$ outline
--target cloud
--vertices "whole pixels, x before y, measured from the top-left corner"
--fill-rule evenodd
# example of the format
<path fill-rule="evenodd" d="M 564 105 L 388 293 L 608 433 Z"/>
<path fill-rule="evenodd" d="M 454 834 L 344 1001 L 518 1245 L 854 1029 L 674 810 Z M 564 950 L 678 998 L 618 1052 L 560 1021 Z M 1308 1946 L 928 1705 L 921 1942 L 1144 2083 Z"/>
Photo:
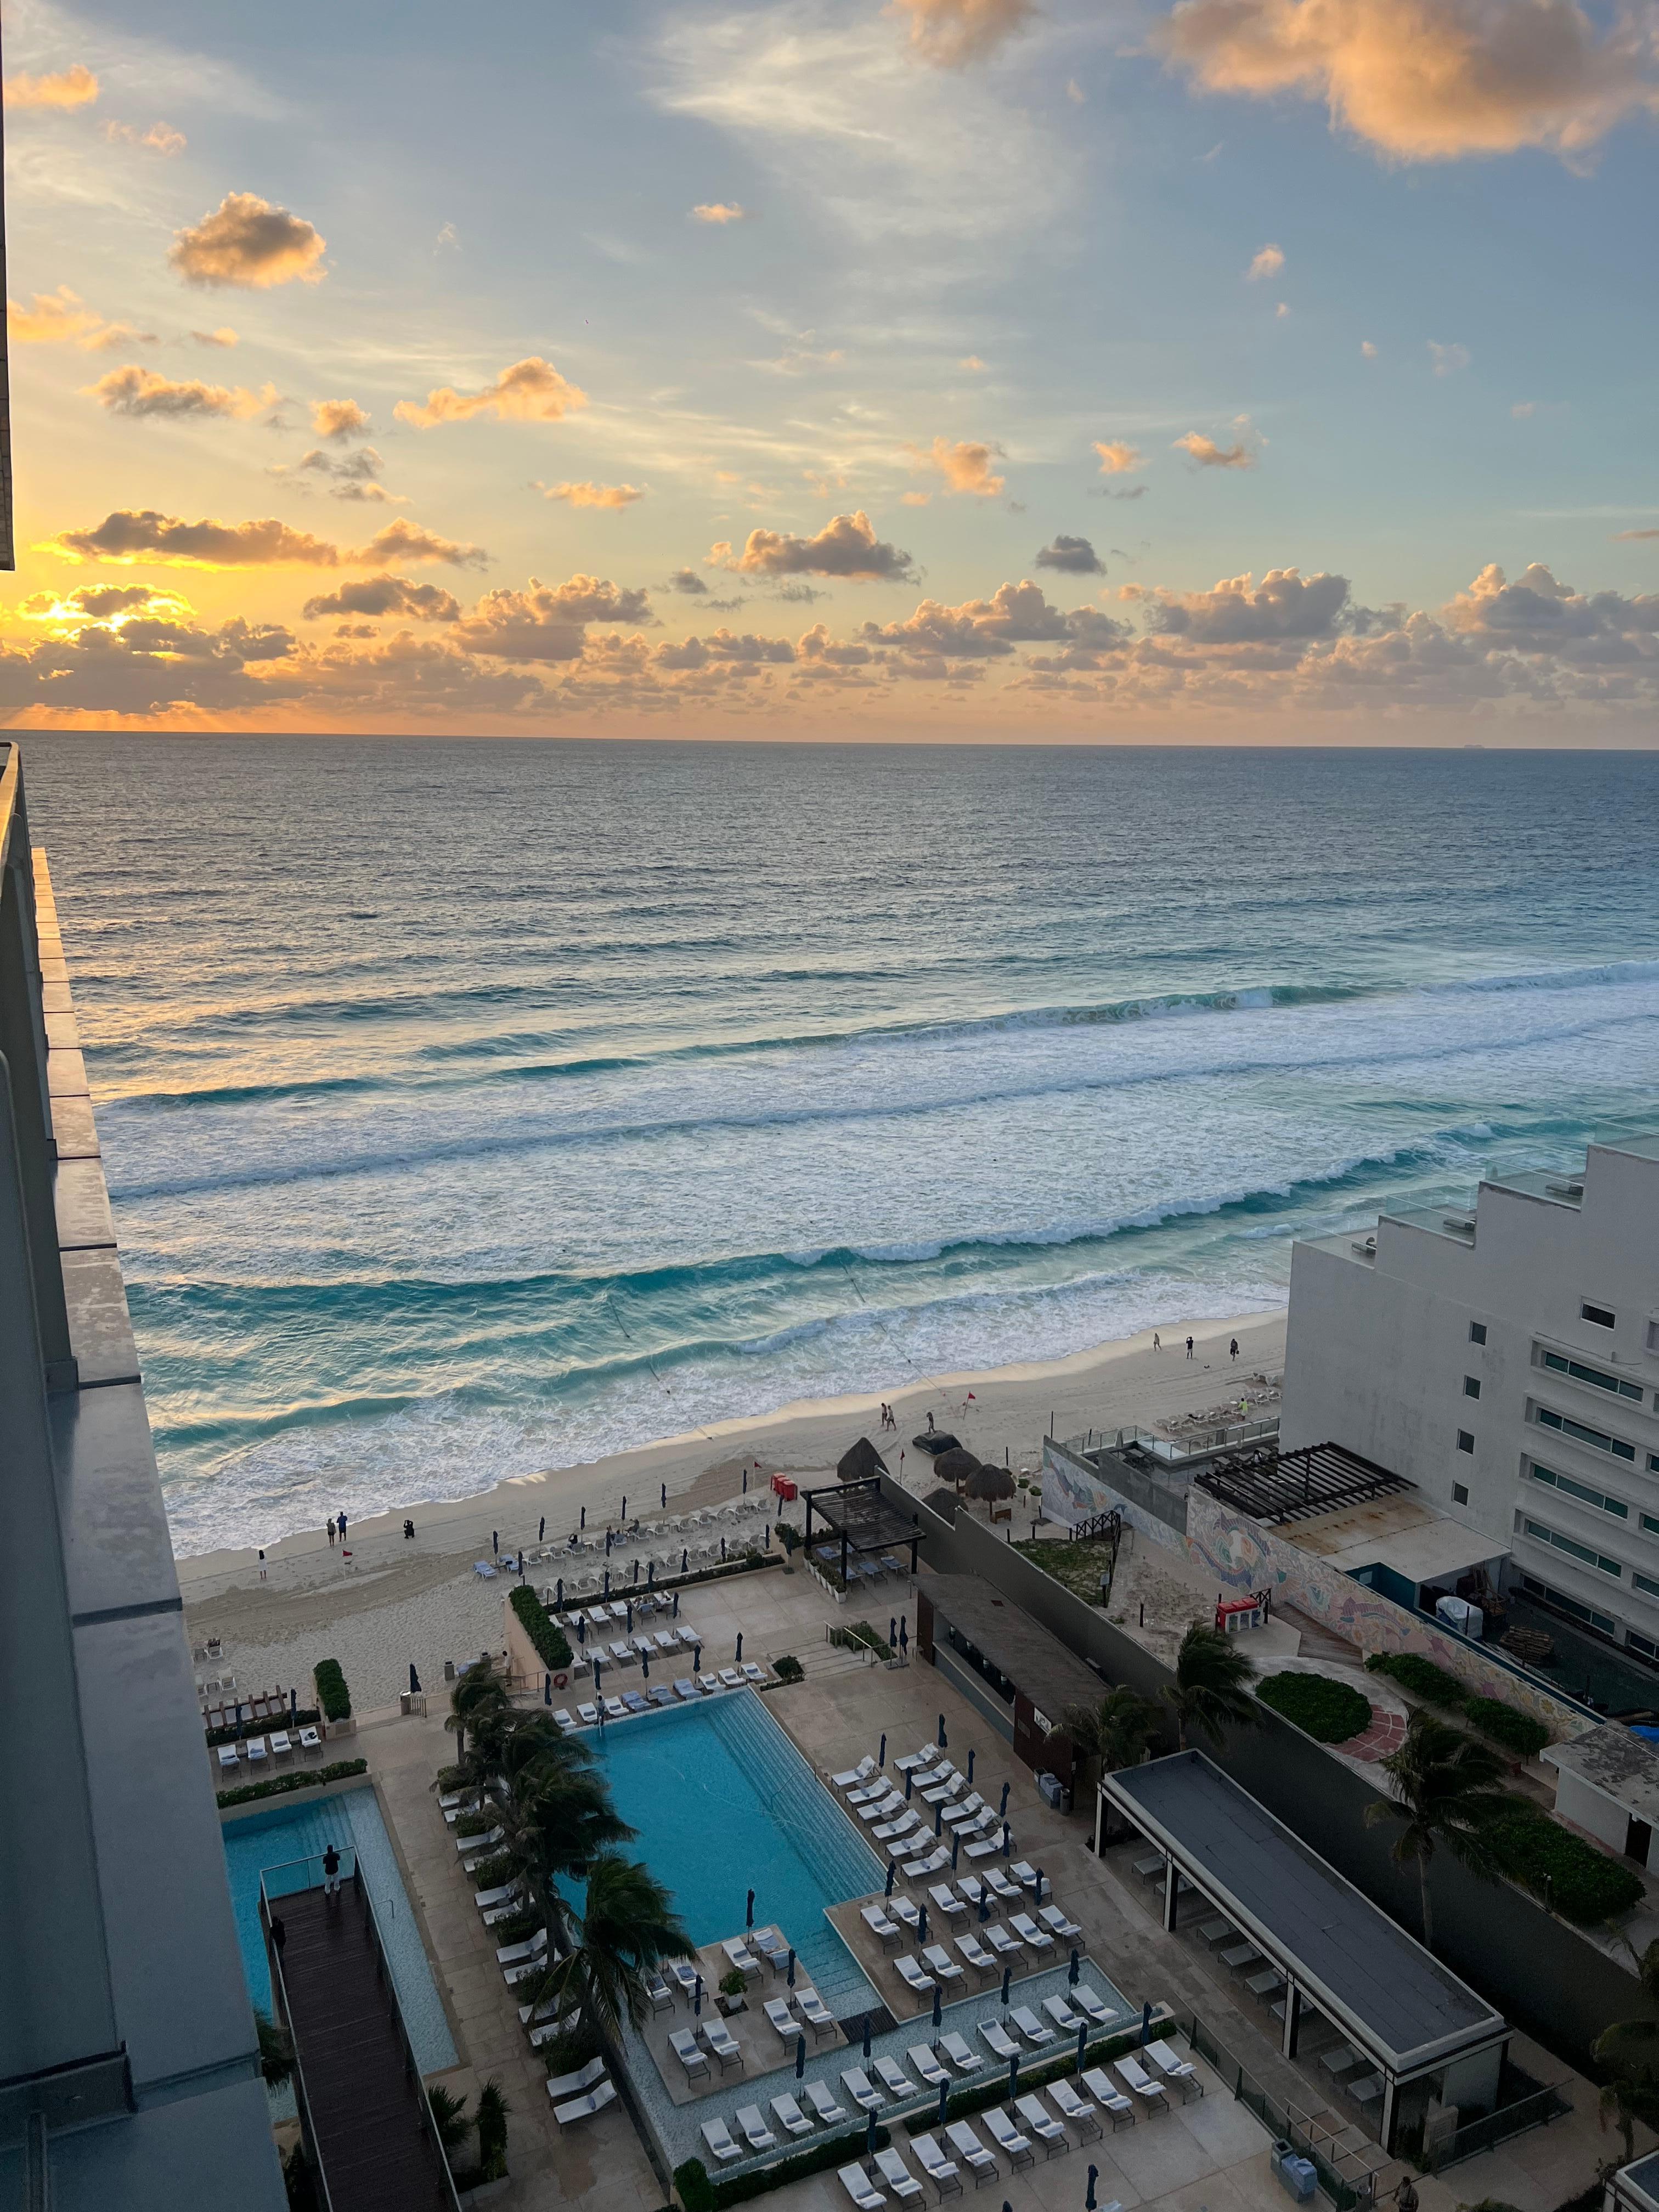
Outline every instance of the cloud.
<path fill-rule="evenodd" d="M 1068 100 L 1076 105 L 1085 104 L 1086 94 L 1074 76 L 1068 80 L 1066 88 L 1066 94 Z"/>
<path fill-rule="evenodd" d="M 1333 635 L 1348 605 L 1349 583 L 1340 575 L 1321 573 L 1304 580 L 1297 568 L 1269 571 L 1257 586 L 1249 573 L 1218 583 L 1210 591 L 1192 592 L 1148 592 L 1136 586 L 1123 586 L 1119 597 L 1143 603 L 1150 626 L 1159 634 L 1180 636 L 1197 644 L 1220 646 Z"/>
<path fill-rule="evenodd" d="M 1279 274 L 1285 265 L 1285 256 L 1279 246 L 1270 243 L 1259 250 L 1254 257 L 1246 273 L 1248 281 L 1256 281 Z"/>
<path fill-rule="evenodd" d="M 129 365 L 112 370 L 82 392 L 97 398 L 107 411 L 131 418 L 179 420 L 213 418 L 246 420 L 273 404 L 279 395 L 270 384 L 258 394 L 240 387 L 231 389 L 197 380 L 175 381 L 139 365 Z"/>
<path fill-rule="evenodd" d="M 1037 13 L 1033 0 L 891 0 L 893 14 L 908 19 L 910 48 L 923 58 L 939 66 L 957 67 L 988 56 L 1012 35 L 1024 28 Z"/>
<path fill-rule="evenodd" d="M 1100 460 L 1100 474 L 1113 475 L 1133 472 L 1144 465 L 1143 457 L 1138 449 L 1125 441 L 1096 441 L 1093 448 Z"/>
<path fill-rule="evenodd" d="M 1038 585 L 1025 581 L 1002 584 L 990 599 L 970 600 L 956 606 L 925 599 L 909 617 L 884 624 L 866 621 L 858 634 L 866 643 L 896 646 L 907 655 L 933 658 L 1000 659 L 1011 655 L 1020 642 L 1065 641 L 1070 635 L 1070 617 L 1050 604 Z"/>
<path fill-rule="evenodd" d="M 689 218 L 704 225 L 726 226 L 749 219 L 749 211 L 738 203 L 718 203 L 697 204 L 689 212 Z"/>
<path fill-rule="evenodd" d="M 1257 455 L 1242 441 L 1224 449 L 1206 434 L 1193 431 L 1173 441 L 1174 449 L 1185 451 L 1195 464 L 1200 467 L 1244 470 L 1256 465 Z"/>
<path fill-rule="evenodd" d="M 213 520 L 190 522 L 152 510 L 116 510 L 94 528 L 63 532 L 38 549 L 72 561 L 94 560 L 120 563 L 140 562 L 218 569 L 268 567 L 392 567 L 400 561 L 433 561 L 460 566 L 483 566 L 489 557 L 477 546 L 456 544 L 401 518 L 383 528 L 367 545 L 354 551 L 299 531 L 272 517 L 233 525 Z"/>
<path fill-rule="evenodd" d="M 936 436 L 930 448 L 908 447 L 915 468 L 935 468 L 945 477 L 947 491 L 985 497 L 997 497 L 1004 489 L 1006 478 L 991 471 L 991 460 L 997 449 L 986 443 L 969 441 L 948 442 L 943 436 Z"/>
<path fill-rule="evenodd" d="M 367 432 L 371 427 L 369 416 L 358 403 L 349 398 L 320 400 L 313 404 L 312 410 L 313 429 L 317 435 L 332 441 L 343 441 Z"/>
<path fill-rule="evenodd" d="M 1057 535 L 1049 544 L 1040 550 L 1035 556 L 1035 566 L 1066 574 L 1103 574 L 1106 568 L 1097 555 L 1090 540 L 1084 537 Z"/>
<path fill-rule="evenodd" d="M 1157 37 L 1166 58 L 1206 90 L 1264 97 L 1287 92 L 1324 101 L 1333 119 L 1382 153 L 1401 161 L 1438 161 L 1542 147 L 1566 156 L 1582 155 L 1626 116 L 1659 106 L 1651 39 L 1637 11 L 1622 12 L 1603 35 L 1574 0 L 1180 0 Z"/>
<path fill-rule="evenodd" d="M 73 343 L 86 351 L 106 350 L 124 343 L 155 343 L 155 335 L 138 331 L 127 323 L 109 324 L 66 285 L 60 285 L 54 293 L 33 295 L 32 306 L 26 308 L 10 299 L 7 302 L 9 334 L 18 343 Z"/>
<path fill-rule="evenodd" d="M 311 223 L 251 193 L 232 193 L 198 224 L 177 232 L 168 260 L 187 283 L 204 288 L 270 289 L 296 280 L 315 284 L 327 274 L 322 264 L 327 243 Z"/>
<path fill-rule="evenodd" d="M 1659 539 L 1659 528 L 1646 527 L 1613 533 L 1612 542 L 1631 542 Z"/>
<path fill-rule="evenodd" d="M 62 72 L 35 76 L 21 73 L 3 79 L 3 106 L 8 109 L 39 109 L 74 110 L 96 101 L 100 88 L 97 77 L 84 64 L 76 63 Z"/>
<path fill-rule="evenodd" d="M 104 135 L 111 143 L 124 143 L 136 144 L 166 156 L 175 155 L 185 149 L 188 142 L 184 133 L 163 121 L 158 121 L 142 132 L 137 126 L 111 119 L 104 125 Z"/>
<path fill-rule="evenodd" d="M 477 393 L 463 394 L 448 386 L 430 391 L 424 404 L 406 401 L 398 402 L 393 410 L 398 418 L 422 429 L 469 419 L 489 411 L 500 419 L 555 421 L 587 404 L 586 395 L 563 378 L 547 361 L 532 356 L 504 369 L 490 385 Z"/>
<path fill-rule="evenodd" d="M 245 708 L 251 712 L 290 694 L 279 672 L 295 647 L 294 634 L 280 624 L 252 624 L 238 617 L 209 630 L 169 610 L 139 614 L 118 624 L 93 620 L 19 651 L 0 648 L 0 717 L 9 721 L 33 709 L 48 720 L 91 714 L 146 718 L 185 708 L 211 716 Z"/>
<path fill-rule="evenodd" d="M 289 475 L 319 475 L 331 479 L 329 495 L 337 500 L 360 503 L 408 503 L 404 495 L 392 493 L 379 481 L 383 462 L 379 452 L 366 444 L 350 453 L 335 454 L 319 447 L 308 451 L 291 469 L 283 465 L 270 468 L 267 473 L 279 477 Z"/>
<path fill-rule="evenodd" d="M 578 508 L 620 509 L 637 501 L 645 495 L 642 489 L 628 484 L 605 485 L 592 482 L 563 483 L 549 485 L 538 483 L 535 487 L 550 501 L 564 502 Z"/>
<path fill-rule="evenodd" d="M 239 342 L 239 334 L 228 325 L 210 331 L 193 330 L 189 333 L 197 344 L 205 347 L 224 349 L 234 347 Z"/>
<path fill-rule="evenodd" d="M 988 370 L 986 362 L 975 355 L 970 355 L 961 361 L 959 365 L 963 370 L 976 373 L 984 373 Z"/>
<path fill-rule="evenodd" d="M 1362 357 L 1369 360 L 1378 358 L 1379 349 L 1374 342 L 1368 340 L 1363 340 L 1359 348 Z"/>
<path fill-rule="evenodd" d="M 307 600 L 303 609 L 305 618 L 313 619 L 331 615 L 359 615 L 376 618 L 394 615 L 408 616 L 418 621 L 448 623 L 459 619 L 460 605 L 450 592 L 433 584 L 416 584 L 405 577 L 386 574 L 347 582 L 331 593 Z"/>
<path fill-rule="evenodd" d="M 648 594 L 642 589 L 622 588 L 609 581 L 578 574 L 555 588 L 532 578 L 526 591 L 503 589 L 486 593 L 462 623 L 457 634 L 465 651 L 516 661 L 570 661 L 580 658 L 584 649 L 586 625 L 593 623 L 638 623 L 651 619 Z"/>
<path fill-rule="evenodd" d="M 678 593 L 692 597 L 706 595 L 708 588 L 707 584 L 696 570 L 690 568 L 683 568 L 672 573 L 668 587 Z"/>
<path fill-rule="evenodd" d="M 1427 346 L 1432 360 L 1434 375 L 1438 378 L 1443 378 L 1469 367 L 1472 356 L 1468 348 L 1461 343 L 1446 344 L 1428 340 Z"/>
<path fill-rule="evenodd" d="M 907 581 L 914 573 L 911 555 L 877 538 L 866 514 L 862 509 L 834 517 L 815 537 L 808 538 L 757 528 L 750 532 L 741 554 L 734 556 L 730 546 L 722 543 L 711 549 L 709 561 L 733 572 L 775 576 L 819 574 L 855 580 Z"/>
<path fill-rule="evenodd" d="M 434 237 L 432 250 L 434 254 L 446 250 L 461 251 L 460 243 L 457 228 L 453 222 L 445 222 L 440 228 Z"/>
<path fill-rule="evenodd" d="M 1611 647 L 1620 659 L 1650 652 L 1659 634 L 1659 593 L 1629 599 L 1611 591 L 1584 596 L 1557 580 L 1547 565 L 1533 563 L 1511 584 L 1498 566 L 1490 565 L 1442 611 L 1449 629 L 1529 653 L 1549 653 L 1583 663 L 1607 663 Z"/>

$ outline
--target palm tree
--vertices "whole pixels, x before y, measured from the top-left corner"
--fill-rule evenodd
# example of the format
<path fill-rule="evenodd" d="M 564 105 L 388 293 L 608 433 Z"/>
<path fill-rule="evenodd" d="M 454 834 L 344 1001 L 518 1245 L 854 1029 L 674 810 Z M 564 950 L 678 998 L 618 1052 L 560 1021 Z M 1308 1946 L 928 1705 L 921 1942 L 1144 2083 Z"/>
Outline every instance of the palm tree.
<path fill-rule="evenodd" d="M 1261 1717 L 1249 1686 L 1256 1671 L 1237 1641 L 1215 1628 L 1194 1621 L 1185 1632 L 1177 1653 L 1175 1684 L 1164 1693 L 1176 1717 L 1180 1749 L 1187 1749 L 1188 1729 L 1197 1729 L 1218 1747 L 1223 1743 L 1227 1728 L 1255 1726 Z"/>
<path fill-rule="evenodd" d="M 1483 1832 L 1487 1823 L 1510 1808 L 1513 1801 L 1498 1785 L 1506 1769 L 1498 1753 L 1421 1708 L 1412 1714 L 1403 1745 L 1380 1763 L 1390 1778 L 1394 1796 L 1366 1807 L 1366 1825 L 1393 1820 L 1402 1824 L 1390 1856 L 1401 1867 L 1414 1860 L 1419 1869 L 1424 1942 L 1432 1950 L 1432 1920 L 1428 1878 L 1429 1863 L 1441 1845 L 1480 1879 L 1496 1880 L 1498 1867 Z"/>
<path fill-rule="evenodd" d="M 695 1959 L 697 1952 L 674 1911 L 672 1894 L 641 1865 L 607 1850 L 595 1858 L 588 1869 L 584 1909 L 574 1926 L 575 1948 L 549 1979 L 562 1999 L 575 1998 L 591 2027 L 614 2041 L 624 2015 L 637 2027 L 648 2008 L 644 1978 L 670 1959 Z"/>
<path fill-rule="evenodd" d="M 1066 1706 L 1060 1716 L 1060 1727 L 1086 1767 L 1097 1764 L 1103 1771 L 1137 1764 L 1158 1723 L 1158 1707 L 1124 1685 L 1113 1687 L 1095 1705 L 1079 1703 Z"/>
<path fill-rule="evenodd" d="M 1604 2128 L 1610 2118 L 1615 2118 L 1624 2139 L 1626 2164 L 1634 2157 L 1633 2124 L 1638 2119 L 1659 2132 L 1659 2019 L 1642 2018 L 1613 2023 L 1601 2033 L 1591 2048 L 1595 2059 L 1608 2069 L 1609 2079 L 1600 2098 L 1600 2123 Z M 1637 1965 L 1641 1986 L 1650 1996 L 1659 1997 L 1659 1939 L 1649 1944 Z"/>
<path fill-rule="evenodd" d="M 526 1712 L 514 1712 L 511 1726 L 501 1731 L 496 1771 L 505 1776 L 510 1787 L 516 1787 L 520 1777 L 532 1765 L 557 1765 L 573 1771 L 590 1770 L 594 1763 L 587 1747 L 573 1736 L 566 1735 L 549 1711 L 538 1708 Z"/>
<path fill-rule="evenodd" d="M 468 1732 L 475 1738 L 474 1761 L 477 1758 L 476 1738 L 500 1726 L 504 1715 L 513 1713 L 510 1693 L 504 1679 L 493 1665 L 481 1662 L 470 1667 L 456 1681 L 451 1694 L 451 1713 L 446 1717 L 445 1727 L 458 1736 L 458 1764 L 468 1764 Z"/>

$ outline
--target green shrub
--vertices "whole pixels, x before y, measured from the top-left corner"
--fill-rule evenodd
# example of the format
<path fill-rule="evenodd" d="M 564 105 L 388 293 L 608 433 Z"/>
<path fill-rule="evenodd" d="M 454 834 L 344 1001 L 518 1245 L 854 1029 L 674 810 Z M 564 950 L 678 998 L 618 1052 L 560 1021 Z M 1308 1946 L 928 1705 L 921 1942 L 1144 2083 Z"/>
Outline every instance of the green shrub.
<path fill-rule="evenodd" d="M 674 2169 L 672 2179 L 686 2212 L 714 2212 L 715 2200 L 714 2192 L 702 2160 L 693 2157 Z"/>
<path fill-rule="evenodd" d="M 675 2169 L 673 2179 L 687 2212 L 719 2212 L 811 2175 L 837 2167 L 862 2154 L 866 2135 L 860 2130 L 856 2135 L 845 2131 L 754 2172 L 711 2182 L 700 2160 L 693 2159 Z M 887 2128 L 877 2127 L 876 2148 L 885 2148 L 891 2140 Z"/>
<path fill-rule="evenodd" d="M 786 1555 L 792 1554 L 800 1545 L 803 1540 L 799 1533 L 789 1522 L 780 1521 L 775 1524 L 775 1533 Z"/>
<path fill-rule="evenodd" d="M 545 1668 L 563 1670 L 572 1666 L 572 1650 L 565 1633 L 552 1619 L 534 1589 L 522 1583 L 513 1588 L 509 1602 Z"/>
<path fill-rule="evenodd" d="M 489 1858 L 480 1862 L 475 1867 L 471 1880 L 476 1890 L 491 1890 L 503 1886 L 515 1878 L 520 1870 L 517 1861 L 510 1852 L 498 1851 Z"/>
<path fill-rule="evenodd" d="M 440 1768 L 435 1778 L 435 1788 L 441 1793 L 447 1794 L 467 1787 L 472 1779 L 465 1767 L 454 1764 Z"/>
<path fill-rule="evenodd" d="M 1469 1720 L 1494 1741 L 1522 1759 L 1534 1758 L 1552 1741 L 1549 1729 L 1542 1723 L 1510 1706 L 1493 1698 L 1474 1697 L 1468 1698 L 1464 1709 Z"/>
<path fill-rule="evenodd" d="M 1366 1669 L 1387 1675 L 1415 1694 L 1429 1702 L 1453 1711 L 1462 1711 L 1467 1699 L 1466 1687 L 1455 1676 L 1419 1655 L 1407 1652 L 1396 1654 L 1377 1653 L 1365 1660 Z"/>
<path fill-rule="evenodd" d="M 593 2057 L 602 2055 L 602 2045 L 590 2021 L 580 2018 L 575 2026 L 542 2045 L 539 2055 L 544 2059 L 548 2078 L 554 2079 L 581 2070 Z"/>
<path fill-rule="evenodd" d="M 773 1661 L 773 1669 L 780 1682 L 787 1684 L 797 1683 L 805 1679 L 805 1669 L 800 1661 L 792 1655 L 782 1655 Z"/>
<path fill-rule="evenodd" d="M 319 1662 L 313 1671 L 318 1696 L 318 1703 L 325 1719 L 332 1723 L 351 1717 L 352 1708 L 348 1686 L 338 1662 L 331 1658 Z"/>
<path fill-rule="evenodd" d="M 1371 1723 L 1372 1709 L 1368 1699 L 1355 1686 L 1310 1673 L 1285 1672 L 1265 1678 L 1255 1686 L 1260 1700 L 1321 1742 L 1340 1746 L 1358 1735 Z"/>
<path fill-rule="evenodd" d="M 335 1762 L 313 1770 L 286 1773 L 256 1784 L 245 1785 L 216 1793 L 217 1807 L 222 1810 L 241 1804 L 307 1789 L 362 1774 L 367 1771 L 368 1760 L 361 1759 Z"/>
<path fill-rule="evenodd" d="M 487 1833 L 497 1825 L 493 1814 L 479 1812 L 459 1814 L 453 1826 L 453 1832 L 457 1838 L 482 1835 Z"/>
<path fill-rule="evenodd" d="M 495 1923 L 490 1932 L 496 1946 L 503 1946 L 525 1941 L 534 1936 L 545 1924 L 543 1912 L 533 1907 L 526 1907 L 514 1912 Z"/>
<path fill-rule="evenodd" d="M 1517 1802 L 1512 1811 L 1498 1816 L 1483 1832 L 1504 1872 L 1540 1899 L 1562 1917 L 1580 1925 L 1596 1925 L 1633 1906 L 1644 1895 L 1644 1886 L 1632 1869 L 1605 1855 L 1538 1810 Z"/>
<path fill-rule="evenodd" d="M 488 2182 L 503 2179 L 507 2172 L 507 2119 L 509 2109 L 498 2077 L 490 2076 L 478 2094 L 476 2114 L 476 2126 L 479 2148 L 481 2180 Z"/>

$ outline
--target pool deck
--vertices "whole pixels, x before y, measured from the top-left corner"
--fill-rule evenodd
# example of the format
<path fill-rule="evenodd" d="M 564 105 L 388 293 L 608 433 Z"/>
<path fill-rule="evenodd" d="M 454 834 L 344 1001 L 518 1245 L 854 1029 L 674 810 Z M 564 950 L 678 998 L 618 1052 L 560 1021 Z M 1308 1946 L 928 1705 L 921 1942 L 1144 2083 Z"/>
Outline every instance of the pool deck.
<path fill-rule="evenodd" d="M 1137 2011 L 1144 1999 L 1200 2015 L 1212 2032 L 1276 2096 L 1308 2106 L 1310 2084 L 1278 2056 L 1255 2003 L 1183 1939 L 1164 1933 L 1121 1848 L 1097 1859 L 1090 1847 L 1091 1820 L 1051 1811 L 1008 1744 L 928 1665 L 891 1670 L 826 1645 L 825 1628 L 848 1617 L 807 1574 L 774 1571 L 705 1585 L 687 1595 L 684 1609 L 705 1632 L 709 1662 L 725 1663 L 741 1630 L 746 1658 L 794 1654 L 808 1670 L 805 1683 L 769 1692 L 764 1705 L 822 1776 L 853 1765 L 887 1735 L 890 1756 L 932 1738 L 943 1711 L 953 1758 L 975 1748 L 975 1785 L 994 1803 L 1006 1780 L 1017 1853 L 1042 1869 L 1054 1897 L 1086 1931 L 1085 1976 L 1120 1990 Z M 355 1750 L 368 1756 L 464 2065 L 442 2079 L 467 2093 L 497 2075 L 508 2098 L 511 2181 L 495 2203 L 507 2212 L 580 2203 L 592 2212 L 659 2212 L 669 2194 L 621 2104 L 563 2135 L 552 2119 L 542 2063 L 528 2045 L 432 1791 L 432 1776 L 453 1750 L 434 1697 L 432 1718 L 363 1715 Z M 992 2196 L 1019 2212 L 1076 2212 L 1088 2163 L 1098 2166 L 1097 2200 L 1152 2212 L 1282 2212 L 1283 2193 L 1268 2174 L 1266 2131 L 1213 2082 L 1209 2095 L 1011 2177 L 1003 2160 Z M 1453 2212 L 1456 2203 L 1498 2195 L 1522 2212 L 1547 2212 L 1589 2183 L 1607 2146 L 1596 2130 L 1595 2090 L 1566 2079 L 1573 2116 L 1437 2179 L 1417 2180 L 1425 2212 Z M 778 2191 L 766 2201 L 780 2212 L 848 2212 L 834 2170 Z M 851 1944 L 896 2014 L 896 1976 L 851 1929 Z M 756 2101 L 761 2084 L 740 2096 L 732 2069 L 721 2099 L 696 2100 L 696 2117 L 718 2111 L 729 2124 L 738 2101 Z M 852 2057 L 808 2043 L 808 2076 L 836 2081 Z M 1516 2057 L 1540 2079 L 1565 2081 L 1567 2069 L 1518 2039 Z M 998 1984 L 959 1998 L 964 2017 L 1000 2016 Z M 775 2038 L 759 2010 L 736 2018 L 738 2039 Z M 1064 1962 L 1029 1991 L 1015 1983 L 1016 2004 L 1065 1985 Z M 893 2047 L 927 2039 L 915 2017 L 901 2021 Z M 894 1584 L 871 1609 L 898 1612 L 902 1586 Z M 901 2128 L 895 2142 L 916 2169 Z"/>
<path fill-rule="evenodd" d="M 705 1978 L 702 2019 L 723 2022 L 743 2056 L 740 2069 L 729 2062 L 723 2069 L 705 2048 L 707 2074 L 691 2078 L 670 2048 L 671 2032 L 691 2032 L 702 2043 L 691 2002 L 678 1996 L 672 2010 L 647 2017 L 639 2038 L 651 2055 L 670 2098 L 677 2106 L 696 2103 L 707 2097 L 727 2097 L 748 2082 L 794 2063 L 794 2040 L 786 2048 L 762 2008 L 767 2000 L 788 1995 L 784 1981 L 763 1966 L 762 1978 L 747 1984 L 744 2010 L 723 2015 L 717 1999 L 718 1983 L 732 1967 L 720 1942 L 703 1948 L 694 1964 Z M 809 2063 L 846 2048 L 847 2037 L 838 2026 L 816 2033 L 806 2029 Z M 798 1975 L 798 1990 L 812 1986 L 808 1975 Z M 790 1930 L 780 1929 L 787 1945 Z"/>

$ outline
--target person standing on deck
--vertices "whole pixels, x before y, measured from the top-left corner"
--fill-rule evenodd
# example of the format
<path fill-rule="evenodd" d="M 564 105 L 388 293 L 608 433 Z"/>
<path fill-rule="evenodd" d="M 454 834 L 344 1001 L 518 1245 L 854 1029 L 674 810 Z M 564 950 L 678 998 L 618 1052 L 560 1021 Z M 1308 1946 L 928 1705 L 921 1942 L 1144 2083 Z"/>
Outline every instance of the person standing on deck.
<path fill-rule="evenodd" d="M 336 1845 L 331 1841 L 327 1846 L 323 1857 L 323 1867 L 325 1875 L 324 1891 L 325 1897 L 337 1896 L 339 1893 L 341 1859 Z"/>

